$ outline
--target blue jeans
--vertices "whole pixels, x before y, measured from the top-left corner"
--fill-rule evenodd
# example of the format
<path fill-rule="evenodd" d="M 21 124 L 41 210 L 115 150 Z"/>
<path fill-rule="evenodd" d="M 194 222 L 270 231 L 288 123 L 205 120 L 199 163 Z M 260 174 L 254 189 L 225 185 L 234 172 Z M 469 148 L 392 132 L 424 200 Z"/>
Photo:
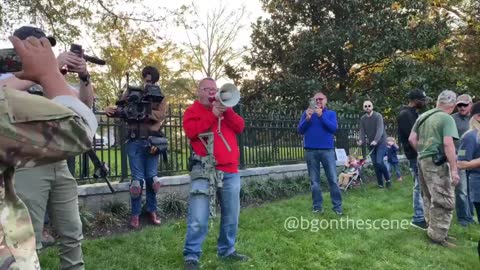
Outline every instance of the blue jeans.
<path fill-rule="evenodd" d="M 335 155 L 335 151 L 332 149 L 306 149 L 305 154 L 308 172 L 311 182 L 311 186 L 313 205 L 313 209 L 318 210 L 322 209 L 323 200 L 320 183 L 320 163 L 321 163 L 327 178 L 332 202 L 334 212 L 335 211 L 342 211 L 342 200 L 340 190 L 337 183 L 337 176 Z"/>
<path fill-rule="evenodd" d="M 467 182 L 467 176 L 465 170 L 459 170 L 460 179 L 459 184 L 455 187 L 456 207 L 457 219 L 460 224 L 465 225 L 473 222 L 473 218 L 471 214 L 470 206 L 470 202 L 468 197 Z"/>
<path fill-rule="evenodd" d="M 386 164 L 385 166 L 384 158 L 386 154 L 387 150 L 386 144 L 382 143 L 375 146 L 371 154 L 371 159 L 374 167 L 377 180 L 378 184 L 379 185 L 383 186 L 384 185 L 382 176 L 384 177 L 386 181 L 389 181 L 390 179 L 389 173 Z"/>
<path fill-rule="evenodd" d="M 157 209 L 157 202 L 156 195 L 152 187 L 153 181 L 153 177 L 157 176 L 158 172 L 159 157 L 158 153 L 154 155 L 150 154 L 147 140 L 129 140 L 126 145 L 126 149 L 132 176 L 132 180 L 139 180 L 143 191 L 144 183 L 146 183 L 146 204 L 148 212 L 155 212 Z M 141 195 L 137 198 L 131 198 L 132 215 L 135 216 L 140 215 L 141 211 Z"/>
<path fill-rule="evenodd" d="M 418 223 L 421 222 L 425 222 L 423 205 L 423 201 L 420 188 L 418 174 L 418 166 L 417 159 L 409 159 L 409 162 L 410 170 L 414 179 L 413 198 L 413 202 L 414 214 L 412 218 L 412 222 Z"/>
<path fill-rule="evenodd" d="M 239 173 L 224 173 L 223 187 L 218 190 L 217 193 L 221 208 L 220 230 L 217 242 L 217 250 L 218 256 L 223 257 L 230 255 L 235 251 L 235 246 L 240 209 L 240 194 L 241 182 Z M 183 253 L 185 260 L 191 260 L 198 261 L 202 252 L 201 248 L 202 244 L 206 237 L 208 232 L 209 214 L 209 207 L 210 201 L 208 195 L 195 193 L 190 194 L 188 210 L 186 239 Z M 195 179 L 191 184 L 191 192 L 196 191 L 201 191 L 208 192 L 209 188 L 209 183 L 208 179 Z"/>
<path fill-rule="evenodd" d="M 399 163 L 391 163 L 387 162 L 387 168 L 389 172 L 390 178 L 392 177 L 394 172 L 397 178 L 401 178 L 401 175 Z"/>

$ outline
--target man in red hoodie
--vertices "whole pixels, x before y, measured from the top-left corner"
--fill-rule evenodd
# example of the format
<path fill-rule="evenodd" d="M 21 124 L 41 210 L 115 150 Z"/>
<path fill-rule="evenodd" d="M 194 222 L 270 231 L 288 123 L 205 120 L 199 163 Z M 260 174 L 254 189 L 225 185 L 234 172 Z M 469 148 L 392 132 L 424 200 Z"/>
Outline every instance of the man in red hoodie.
<path fill-rule="evenodd" d="M 237 253 L 234 248 L 237 233 L 240 208 L 240 193 L 241 183 L 238 171 L 239 159 L 239 151 L 236 136 L 244 130 L 244 120 L 232 108 L 228 108 L 217 101 L 210 102 L 211 97 L 215 96 L 218 90 L 215 80 L 208 78 L 204 78 L 199 82 L 197 93 L 199 98 L 184 113 L 183 127 L 193 149 L 194 159 L 192 166 L 192 173 L 202 174 L 205 165 L 199 160 L 207 155 L 207 151 L 198 135 L 203 133 L 213 132 L 213 151 L 217 170 L 223 173 L 223 186 L 217 190 L 221 207 L 220 233 L 218 240 L 218 256 L 222 258 L 244 261 L 248 260 L 247 256 Z M 185 270 L 198 269 L 198 263 L 201 253 L 201 246 L 207 234 L 210 208 L 209 187 L 209 178 L 196 178 L 192 180 L 188 211 L 186 240 L 183 253 L 185 260 Z M 219 119 L 221 120 L 219 128 Z"/>

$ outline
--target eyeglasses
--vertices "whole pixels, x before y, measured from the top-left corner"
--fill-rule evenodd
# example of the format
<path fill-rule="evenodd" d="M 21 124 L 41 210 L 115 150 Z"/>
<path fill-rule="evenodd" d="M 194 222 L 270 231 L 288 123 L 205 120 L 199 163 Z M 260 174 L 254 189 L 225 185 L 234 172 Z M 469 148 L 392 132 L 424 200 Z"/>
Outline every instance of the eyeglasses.
<path fill-rule="evenodd" d="M 371 105 L 364 105 L 364 108 L 371 108 L 373 106 Z"/>
<path fill-rule="evenodd" d="M 318 102 L 322 101 L 325 99 L 323 98 L 316 98 L 315 101 Z"/>
<path fill-rule="evenodd" d="M 458 106 L 456 107 L 468 107 L 469 105 L 470 104 L 465 104 L 461 103 L 456 105 Z"/>

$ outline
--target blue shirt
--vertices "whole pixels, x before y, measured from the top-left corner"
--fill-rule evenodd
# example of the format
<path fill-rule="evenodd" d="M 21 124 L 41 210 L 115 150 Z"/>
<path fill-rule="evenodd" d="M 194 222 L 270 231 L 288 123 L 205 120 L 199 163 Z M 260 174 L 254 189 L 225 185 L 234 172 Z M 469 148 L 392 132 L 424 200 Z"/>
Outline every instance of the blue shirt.
<path fill-rule="evenodd" d="M 398 157 L 397 156 L 398 150 L 399 148 L 393 145 L 389 146 L 387 146 L 387 161 L 392 164 L 396 164 L 399 163 Z"/>
<path fill-rule="evenodd" d="M 480 146 L 479 141 L 478 130 L 470 130 L 464 134 L 460 141 L 460 145 L 458 151 L 458 160 L 465 161 L 469 161 L 480 157 Z M 468 172 L 475 174 L 480 175 L 480 169 L 473 169 Z"/>
<path fill-rule="evenodd" d="M 322 116 L 320 117 L 314 112 L 310 120 L 306 120 L 306 112 L 303 113 L 297 129 L 298 133 L 304 135 L 303 144 L 304 142 L 304 148 L 313 149 L 334 149 L 334 135 L 338 127 L 337 122 L 337 117 L 336 112 L 328 109 L 324 108 Z"/>

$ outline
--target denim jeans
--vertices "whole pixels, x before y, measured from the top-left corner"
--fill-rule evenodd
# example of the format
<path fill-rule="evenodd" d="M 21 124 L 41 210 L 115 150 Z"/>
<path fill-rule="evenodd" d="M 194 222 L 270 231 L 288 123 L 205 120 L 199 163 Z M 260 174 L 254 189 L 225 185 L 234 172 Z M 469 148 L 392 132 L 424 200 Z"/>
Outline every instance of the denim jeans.
<path fill-rule="evenodd" d="M 321 190 L 320 179 L 320 163 L 321 163 L 327 178 L 332 202 L 334 212 L 335 211 L 342 211 L 342 200 L 340 190 L 337 183 L 337 176 L 335 155 L 335 151 L 332 149 L 306 149 L 305 154 L 309 177 L 310 176 L 313 205 L 313 210 L 318 210 L 322 209 L 323 198 Z"/>
<path fill-rule="evenodd" d="M 468 197 L 467 182 L 467 176 L 465 170 L 459 170 L 460 179 L 459 184 L 455 187 L 456 207 L 457 219 L 460 224 L 465 225 L 473 222 L 473 218 L 471 214 L 470 206 L 470 202 Z"/>
<path fill-rule="evenodd" d="M 235 251 L 235 246 L 240 209 L 240 194 L 241 182 L 239 173 L 224 173 L 223 187 L 218 190 L 217 193 L 221 208 L 220 230 L 217 242 L 217 250 L 218 256 L 223 257 L 230 255 Z M 201 248 L 203 242 L 207 236 L 209 224 L 209 207 L 210 201 L 208 195 L 195 193 L 190 195 L 188 209 L 186 238 L 183 253 L 185 260 L 191 260 L 198 261 L 202 252 Z M 191 191 L 203 191 L 208 192 L 209 188 L 209 183 L 208 179 L 195 179 L 191 184 Z"/>
<path fill-rule="evenodd" d="M 401 175 L 399 163 L 391 163 L 387 162 L 386 165 L 389 172 L 390 178 L 392 178 L 394 171 L 397 178 L 401 178 Z"/>
<path fill-rule="evenodd" d="M 158 153 L 154 155 L 150 154 L 147 140 L 129 140 L 126 145 L 126 149 L 129 161 L 130 168 L 132 176 L 132 180 L 139 180 L 143 191 L 144 183 L 146 183 L 146 204 L 148 212 L 155 212 L 157 209 L 157 202 L 156 195 L 152 187 L 153 181 L 153 177 L 157 176 L 158 172 L 159 157 Z M 137 198 L 131 198 L 132 216 L 140 215 L 141 211 L 141 195 Z"/>
<path fill-rule="evenodd" d="M 412 222 L 418 223 L 421 222 L 425 222 L 423 205 L 423 201 L 418 177 L 418 166 L 417 159 L 409 159 L 409 162 L 410 170 L 414 179 L 413 198 L 413 202 L 414 214 L 412 218 Z"/>
<path fill-rule="evenodd" d="M 387 148 L 385 143 L 382 143 L 375 146 L 371 154 L 371 159 L 374 167 L 377 180 L 378 184 L 379 185 L 383 186 L 384 184 L 382 176 L 383 177 L 384 177 L 386 181 L 390 181 L 390 176 L 386 164 L 385 166 L 384 158 L 386 154 Z"/>

